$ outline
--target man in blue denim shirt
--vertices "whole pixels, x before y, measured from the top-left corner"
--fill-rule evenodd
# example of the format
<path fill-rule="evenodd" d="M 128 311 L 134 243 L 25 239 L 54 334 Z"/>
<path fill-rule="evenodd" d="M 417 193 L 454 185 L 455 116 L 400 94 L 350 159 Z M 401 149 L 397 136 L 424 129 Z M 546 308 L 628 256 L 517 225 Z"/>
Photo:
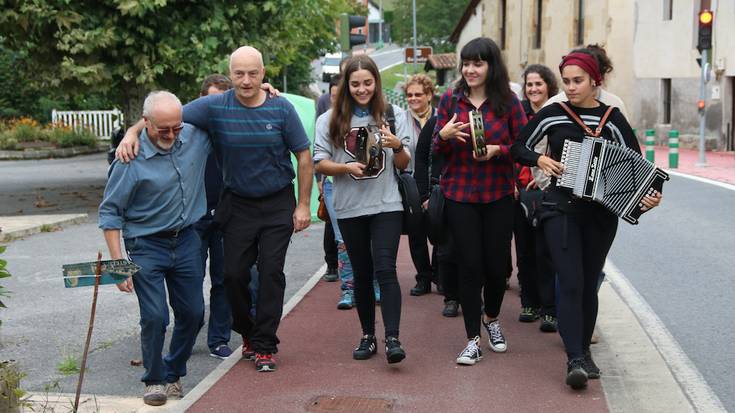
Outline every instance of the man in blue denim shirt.
<path fill-rule="evenodd" d="M 182 123 L 182 106 L 176 95 L 163 91 L 149 93 L 144 103 L 143 114 L 146 128 L 140 139 L 141 149 L 140 155 L 130 163 L 114 162 L 111 166 L 103 200 L 99 209 L 99 225 L 102 230 L 112 259 L 123 258 L 120 240 L 121 231 L 129 258 L 141 267 L 140 271 L 117 286 L 122 291 L 137 294 L 140 309 L 141 343 L 145 372 L 141 380 L 145 383 L 144 403 L 151 405 L 163 405 L 169 397 L 181 397 L 182 390 L 179 378 L 186 375 L 186 363 L 190 356 L 199 329 L 203 323 L 204 305 L 202 292 L 203 270 L 200 252 L 201 240 L 192 226 L 205 214 L 206 204 L 203 187 L 206 159 L 212 147 L 205 133 L 191 125 Z M 169 321 L 169 311 L 166 296 L 166 286 L 175 316 L 175 323 L 168 355 L 162 356 L 165 334 Z"/>

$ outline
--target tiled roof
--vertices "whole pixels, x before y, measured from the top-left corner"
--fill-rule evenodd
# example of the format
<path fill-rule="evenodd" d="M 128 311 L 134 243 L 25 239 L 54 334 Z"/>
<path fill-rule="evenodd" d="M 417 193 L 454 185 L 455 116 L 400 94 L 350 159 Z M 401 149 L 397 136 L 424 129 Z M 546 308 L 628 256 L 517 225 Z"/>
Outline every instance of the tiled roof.
<path fill-rule="evenodd" d="M 445 53 L 443 54 L 434 54 L 429 56 L 426 64 L 425 65 L 425 70 L 438 69 L 452 69 L 457 67 L 456 53 Z"/>

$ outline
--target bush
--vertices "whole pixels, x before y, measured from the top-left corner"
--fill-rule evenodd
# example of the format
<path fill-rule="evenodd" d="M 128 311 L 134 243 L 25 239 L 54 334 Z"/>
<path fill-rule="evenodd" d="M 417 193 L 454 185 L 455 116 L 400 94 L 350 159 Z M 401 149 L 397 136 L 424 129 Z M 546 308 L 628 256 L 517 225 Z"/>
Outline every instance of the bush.
<path fill-rule="evenodd" d="M 29 118 L 21 118 L 8 121 L 0 121 L 0 149 L 7 150 L 16 150 L 23 149 L 25 143 L 36 142 L 47 142 L 57 147 L 87 146 L 92 147 L 96 146 L 97 142 L 97 137 L 90 129 L 82 129 L 76 130 L 64 125 L 49 124 L 42 128 L 37 121 Z"/>

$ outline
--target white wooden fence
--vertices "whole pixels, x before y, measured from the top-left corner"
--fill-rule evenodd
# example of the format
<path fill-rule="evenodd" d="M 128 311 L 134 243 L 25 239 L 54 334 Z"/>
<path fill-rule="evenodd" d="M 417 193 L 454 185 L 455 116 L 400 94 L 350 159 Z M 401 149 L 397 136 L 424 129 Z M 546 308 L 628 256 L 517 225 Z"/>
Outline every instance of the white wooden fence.
<path fill-rule="evenodd" d="M 112 110 L 78 111 L 62 111 L 52 110 L 52 122 L 62 124 L 76 129 L 89 128 L 100 138 L 109 138 L 113 130 L 123 125 L 123 113 L 117 109 Z"/>

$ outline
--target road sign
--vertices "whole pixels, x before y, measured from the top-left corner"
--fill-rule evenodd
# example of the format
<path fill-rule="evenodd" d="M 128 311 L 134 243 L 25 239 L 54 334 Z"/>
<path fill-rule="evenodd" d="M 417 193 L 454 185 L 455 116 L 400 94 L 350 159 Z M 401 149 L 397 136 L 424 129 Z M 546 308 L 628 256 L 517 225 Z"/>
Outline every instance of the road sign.
<path fill-rule="evenodd" d="M 416 51 L 417 55 L 416 63 L 426 63 L 429 57 L 433 52 L 432 47 L 418 47 Z M 409 47 L 404 50 L 405 63 L 410 64 L 414 63 L 414 49 Z"/>
<path fill-rule="evenodd" d="M 62 266 L 64 283 L 66 288 L 82 287 L 95 285 L 97 262 L 84 262 L 86 263 L 67 264 Z M 121 259 L 113 260 L 101 261 L 101 271 L 99 285 L 110 284 L 118 284 L 140 270 L 139 266 L 127 260 Z"/>

